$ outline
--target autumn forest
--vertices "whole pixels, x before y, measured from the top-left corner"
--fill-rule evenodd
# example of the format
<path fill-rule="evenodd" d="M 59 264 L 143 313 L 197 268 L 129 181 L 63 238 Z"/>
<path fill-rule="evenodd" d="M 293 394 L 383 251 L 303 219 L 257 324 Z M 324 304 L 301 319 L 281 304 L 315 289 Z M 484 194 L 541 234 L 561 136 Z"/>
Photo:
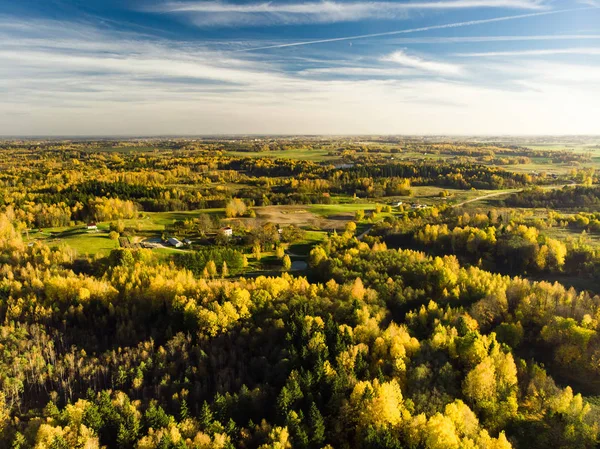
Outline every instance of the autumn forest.
<path fill-rule="evenodd" d="M 196 139 L 12 140 L 0 141 L 0 449 L 486 449 L 599 448 L 600 442 L 600 142 L 589 138 L 555 143 L 540 139 L 477 139 L 385 137 L 222 137 Z"/>

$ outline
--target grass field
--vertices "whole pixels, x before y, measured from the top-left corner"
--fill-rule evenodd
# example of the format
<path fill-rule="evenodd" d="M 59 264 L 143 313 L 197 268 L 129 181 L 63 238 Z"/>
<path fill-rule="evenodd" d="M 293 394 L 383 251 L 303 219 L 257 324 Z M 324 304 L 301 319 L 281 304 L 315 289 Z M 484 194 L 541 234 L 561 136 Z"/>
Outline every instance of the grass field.
<path fill-rule="evenodd" d="M 296 159 L 301 160 L 306 160 L 318 162 L 323 161 L 329 161 L 339 159 L 339 157 L 334 155 L 329 155 L 330 150 L 310 149 L 295 149 L 291 150 L 281 150 L 258 152 L 232 151 L 226 151 L 225 156 L 238 157 L 265 158 Z"/>
<path fill-rule="evenodd" d="M 144 212 L 144 216 L 141 218 L 128 219 L 122 220 L 126 227 L 137 229 L 144 233 L 153 232 L 162 232 L 165 228 L 165 226 L 172 224 L 176 221 L 181 221 L 190 220 L 196 218 L 202 214 L 215 215 L 224 215 L 224 208 L 215 208 L 213 209 L 202 209 L 187 211 L 153 212 Z"/>
<path fill-rule="evenodd" d="M 80 226 L 72 228 L 53 228 L 44 230 L 42 233 L 34 232 L 29 232 L 29 240 L 40 240 L 50 246 L 56 246 L 67 245 L 76 250 L 79 255 L 94 255 L 100 253 L 107 255 L 112 250 L 119 247 L 118 241 L 112 240 L 108 237 L 108 233 L 107 226 L 97 232 L 88 232 L 85 227 Z"/>
<path fill-rule="evenodd" d="M 88 151 L 109 152 L 127 153 L 130 152 L 151 152 L 157 150 L 157 147 L 143 146 L 130 146 L 118 147 L 107 146 L 103 147 L 94 148 Z"/>
<path fill-rule="evenodd" d="M 524 145 L 524 146 L 533 150 L 562 151 L 572 151 L 576 153 L 585 153 L 600 154 L 600 138 L 597 143 L 589 143 L 583 144 L 579 142 L 567 142 L 569 141 L 552 143 L 536 144 L 528 144 Z"/>
<path fill-rule="evenodd" d="M 312 248 L 319 243 L 325 240 L 327 236 L 327 232 L 323 231 L 306 231 L 304 239 L 289 246 L 288 251 L 294 255 L 307 256 Z"/>
<path fill-rule="evenodd" d="M 569 239 L 577 239 L 581 237 L 582 231 L 577 229 L 565 228 L 554 227 L 545 229 L 544 232 L 549 236 L 564 242 Z M 600 234 L 592 233 L 587 233 L 585 236 L 585 241 L 591 245 L 596 246 L 600 246 Z"/>

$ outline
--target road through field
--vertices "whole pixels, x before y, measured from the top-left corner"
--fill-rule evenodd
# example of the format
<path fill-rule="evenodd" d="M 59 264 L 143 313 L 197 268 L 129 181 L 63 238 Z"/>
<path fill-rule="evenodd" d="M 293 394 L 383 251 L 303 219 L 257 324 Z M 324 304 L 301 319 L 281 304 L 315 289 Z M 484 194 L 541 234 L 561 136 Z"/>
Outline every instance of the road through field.
<path fill-rule="evenodd" d="M 475 202 L 489 198 L 494 197 L 510 194 L 521 193 L 523 192 L 523 189 L 514 189 L 510 190 L 507 190 L 484 195 L 479 197 L 475 198 L 453 205 L 452 207 L 461 207 L 469 203 Z M 543 188 L 549 189 L 556 188 L 563 188 L 569 186 L 571 187 L 580 185 L 574 181 L 570 181 L 569 184 L 565 184 L 561 186 L 552 185 L 550 186 L 544 186 Z"/>
<path fill-rule="evenodd" d="M 516 193 L 520 193 L 524 190 L 520 189 L 522 190 L 512 190 L 497 192 L 489 194 L 488 194 L 475 198 L 453 205 L 452 207 L 461 207 L 469 203 L 475 202 L 489 198 L 494 197 L 510 194 Z"/>

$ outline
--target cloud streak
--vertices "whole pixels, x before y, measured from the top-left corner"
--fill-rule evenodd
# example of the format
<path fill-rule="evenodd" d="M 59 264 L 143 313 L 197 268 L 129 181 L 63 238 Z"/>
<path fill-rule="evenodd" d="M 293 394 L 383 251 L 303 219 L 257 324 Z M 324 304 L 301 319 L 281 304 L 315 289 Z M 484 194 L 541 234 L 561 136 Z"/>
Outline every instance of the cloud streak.
<path fill-rule="evenodd" d="M 464 72 L 463 67 L 458 65 L 442 62 L 424 59 L 420 57 L 407 54 L 405 51 L 397 51 L 380 59 L 383 61 L 397 64 L 404 67 L 437 74 L 455 76 L 460 75 Z"/>
<path fill-rule="evenodd" d="M 444 29 L 448 29 L 511 21 L 543 16 L 561 14 L 577 11 L 584 11 L 590 9 L 598 9 L 594 7 L 590 8 L 578 8 L 546 11 L 524 14 L 498 17 L 494 18 L 475 20 L 415 28 L 385 32 L 340 37 L 297 42 L 271 45 L 236 50 L 240 52 L 248 52 L 311 45 L 366 39 L 430 31 Z"/>
<path fill-rule="evenodd" d="M 600 34 L 557 34 L 555 35 L 527 35 L 483 36 L 438 37 L 401 38 L 387 41 L 387 44 L 447 44 L 470 43 L 505 42 L 545 41 L 600 40 Z"/>
<path fill-rule="evenodd" d="M 455 56 L 466 57 L 475 57 L 479 58 L 484 57 L 520 57 L 539 56 L 562 55 L 577 55 L 596 56 L 600 55 L 600 48 L 583 48 L 578 47 L 574 48 L 548 49 L 523 50 L 511 51 L 485 52 L 461 53 L 456 53 Z"/>
<path fill-rule="evenodd" d="M 413 11 L 451 10 L 479 8 L 541 10 L 548 8 L 546 0 L 450 0 L 403 2 L 379 1 L 367 1 L 345 2 L 331 0 L 290 3 L 261 2 L 257 3 L 231 3 L 215 1 L 169 2 L 147 9 L 147 11 L 180 15 L 198 26 L 257 26 L 268 25 L 351 22 L 367 19 L 393 19 L 404 16 Z"/>
<path fill-rule="evenodd" d="M 375 78 L 380 78 L 393 79 L 397 78 L 418 75 L 417 71 L 411 69 L 401 68 L 362 67 L 350 66 L 348 67 L 332 67 L 309 69 L 303 70 L 298 74 L 305 76 L 320 76 L 324 75 L 329 76 L 343 76 Z"/>

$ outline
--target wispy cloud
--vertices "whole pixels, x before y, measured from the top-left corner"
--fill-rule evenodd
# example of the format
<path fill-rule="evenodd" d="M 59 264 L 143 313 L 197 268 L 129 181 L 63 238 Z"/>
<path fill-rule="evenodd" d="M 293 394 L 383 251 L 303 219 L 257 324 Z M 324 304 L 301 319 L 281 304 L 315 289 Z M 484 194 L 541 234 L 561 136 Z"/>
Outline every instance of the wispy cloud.
<path fill-rule="evenodd" d="M 589 90 L 590 94 L 597 97 L 600 86 L 600 65 L 596 65 L 579 63 L 563 63 L 547 61 L 533 61 L 522 64 L 509 64 L 502 69 L 507 74 L 511 72 L 518 77 L 523 78 L 518 81 L 521 82 L 525 81 L 533 85 L 541 86 L 545 84 L 551 84 L 555 86 L 561 86 L 565 89 L 569 89 L 574 90 L 578 87 Z"/>
<path fill-rule="evenodd" d="M 445 44 L 468 43 L 505 42 L 545 41 L 571 41 L 600 40 L 600 34 L 558 34 L 554 35 L 521 35 L 489 36 L 471 36 L 449 37 L 429 37 L 407 38 L 397 38 L 386 41 L 387 45 L 410 44 Z"/>
<path fill-rule="evenodd" d="M 238 51 L 250 52 L 271 49 L 305 46 L 345 41 L 353 41 L 358 40 L 392 36 L 437 30 L 459 28 L 487 24 L 519 20 L 536 17 L 569 13 L 569 12 L 582 11 L 582 8 L 573 8 L 569 9 L 545 11 L 516 15 L 495 17 L 495 18 L 474 20 L 422 27 L 405 29 L 386 32 L 355 35 L 333 38 L 320 39 L 304 41 L 267 45 L 242 49 Z"/>
<path fill-rule="evenodd" d="M 233 3 L 214 1 L 168 2 L 149 8 L 149 11 L 182 15 L 186 19 L 199 26 L 249 26 L 318 23 L 351 22 L 366 19 L 393 19 L 406 16 L 410 11 L 443 10 L 481 8 L 541 10 L 548 8 L 546 0 L 449 0 L 404 2 L 368 1 L 347 2 L 328 0 L 290 3 L 261 2 L 257 3 Z"/>
<path fill-rule="evenodd" d="M 401 66 L 427 72 L 443 75 L 459 75 L 464 72 L 463 67 L 450 63 L 424 59 L 418 56 L 410 55 L 403 51 L 397 51 L 380 59 L 383 61 L 395 63 Z"/>
<path fill-rule="evenodd" d="M 456 53 L 455 56 L 466 57 L 520 57 L 539 56 L 562 55 L 578 55 L 595 56 L 600 55 L 600 48 L 583 48 L 577 47 L 575 48 L 547 49 L 521 50 L 511 51 L 483 52 L 461 53 Z"/>
<path fill-rule="evenodd" d="M 334 67 L 318 68 L 302 70 L 299 74 L 309 76 L 320 76 L 324 75 L 329 76 L 344 76 L 365 78 L 381 78 L 392 79 L 410 76 L 415 76 L 419 74 L 419 71 L 408 68 L 392 68 L 370 67 L 361 67 L 351 66 L 349 67 Z"/>

